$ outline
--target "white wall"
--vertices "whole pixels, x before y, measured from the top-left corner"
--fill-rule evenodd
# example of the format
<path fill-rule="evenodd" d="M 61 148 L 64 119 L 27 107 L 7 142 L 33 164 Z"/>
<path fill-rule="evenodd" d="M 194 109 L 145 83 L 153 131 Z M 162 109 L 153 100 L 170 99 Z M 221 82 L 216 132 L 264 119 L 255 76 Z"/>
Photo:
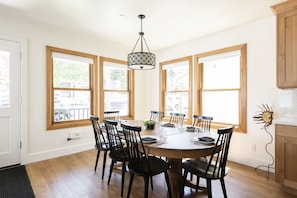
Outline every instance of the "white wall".
<path fill-rule="evenodd" d="M 160 51 L 156 54 L 159 62 L 165 61 L 177 58 L 227 47 L 240 44 L 247 43 L 247 118 L 247 134 L 237 133 L 234 134 L 231 144 L 229 159 L 244 164 L 255 167 L 259 165 L 266 165 L 272 162 L 270 156 L 265 153 L 265 144 L 270 141 L 269 136 L 262 128 L 263 125 L 255 124 L 252 118 L 259 110 L 257 104 L 266 103 L 272 104 L 276 113 L 279 108 L 279 91 L 276 85 L 276 21 L 274 16 L 269 18 L 218 33 L 205 37 L 167 49 Z M 158 73 L 156 70 L 153 78 L 148 78 L 147 84 L 156 82 L 158 77 Z M 157 95 L 158 89 L 148 89 L 148 95 Z M 157 97 L 150 106 L 157 108 L 159 99 Z M 274 141 L 268 148 L 270 152 L 274 155 Z M 274 135 L 274 126 L 270 126 L 269 131 Z M 256 152 L 251 149 L 254 144 L 256 147 Z"/>
<path fill-rule="evenodd" d="M 6 18 L 0 18 L 0 34 L 13 36 L 27 40 L 28 45 L 27 52 L 27 63 L 24 67 L 23 77 L 29 81 L 24 86 L 25 92 L 23 96 L 28 103 L 24 104 L 24 113 L 27 124 L 23 130 L 24 139 L 28 140 L 25 144 L 22 163 L 27 163 L 32 162 L 76 152 L 94 147 L 93 133 L 91 126 L 69 129 L 46 131 L 46 71 L 45 46 L 49 45 L 57 47 L 125 60 L 128 52 L 113 43 L 108 43 L 93 36 L 47 26 L 40 25 L 32 25 L 28 23 L 13 20 Z M 276 73 L 276 40 L 275 17 L 271 17 L 266 19 L 215 34 L 167 49 L 156 52 L 157 59 L 157 63 L 168 60 L 244 43 L 247 43 L 248 70 L 248 105 L 247 118 L 248 130 L 247 134 L 236 133 L 233 137 L 231 146 L 230 159 L 245 164 L 256 167 L 256 166 L 270 163 L 271 160 L 264 150 L 265 145 L 269 140 L 269 136 L 261 129 L 262 125 L 255 124 L 252 118 L 255 113 L 259 110 L 257 105 L 263 103 L 268 103 L 272 104 L 276 113 L 279 108 L 279 90 L 275 87 Z M 158 68 L 152 71 L 135 71 L 135 119 L 146 119 L 149 115 L 149 110 L 159 110 L 159 76 Z M 84 132 L 84 137 L 80 139 L 67 142 L 68 132 L 79 129 Z M 268 147 L 274 155 L 274 143 Z M 274 137 L 274 125 L 269 129 Z M 251 145 L 256 145 L 256 151 L 251 151 Z"/>
<path fill-rule="evenodd" d="M 11 37 L 23 39 L 27 47 L 23 52 L 24 59 L 22 76 L 25 81 L 23 81 L 23 120 L 26 123 L 22 125 L 22 138 L 23 142 L 22 161 L 23 164 L 68 154 L 92 148 L 94 148 L 94 137 L 91 125 L 85 127 L 46 131 L 46 61 L 45 46 L 47 45 L 93 54 L 95 55 L 121 59 L 125 60 L 127 53 L 116 45 L 111 43 L 107 43 L 91 35 L 75 32 L 54 27 L 45 26 L 41 24 L 35 25 L 25 22 L 17 21 L 7 18 L 0 18 L 0 37 Z M 83 132 L 84 137 L 80 139 L 71 141 L 67 141 L 69 131 L 79 130 Z"/>

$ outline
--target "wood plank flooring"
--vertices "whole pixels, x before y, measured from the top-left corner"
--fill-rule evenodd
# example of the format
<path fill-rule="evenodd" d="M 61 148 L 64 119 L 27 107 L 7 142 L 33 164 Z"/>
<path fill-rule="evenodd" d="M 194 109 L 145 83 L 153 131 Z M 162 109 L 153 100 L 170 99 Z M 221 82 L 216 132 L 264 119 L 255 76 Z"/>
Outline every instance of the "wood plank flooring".
<path fill-rule="evenodd" d="M 37 198 L 113 198 L 120 197 L 121 170 L 114 170 L 109 187 L 107 183 L 110 161 L 108 160 L 106 164 L 104 181 L 101 180 L 102 160 L 103 155 L 101 154 L 96 173 L 94 170 L 94 166 L 96 154 L 96 150 L 90 150 L 70 155 L 52 159 L 29 164 L 25 165 L 35 194 Z M 229 174 L 225 178 L 227 193 L 229 198 L 291 198 L 296 197 L 282 191 L 280 185 L 274 182 L 273 177 L 267 182 L 266 175 L 261 171 L 255 171 L 253 168 L 231 162 L 227 162 L 230 169 Z M 167 198 L 167 188 L 165 182 L 164 175 L 162 174 L 153 178 L 154 190 L 149 189 L 149 198 Z M 130 198 L 138 198 L 143 197 L 144 183 L 142 178 L 135 176 Z M 207 194 L 201 191 L 197 192 L 189 188 L 185 188 L 185 198 L 192 198 L 197 197 L 206 198 Z M 219 198 L 223 197 L 221 187 L 219 181 L 214 181 L 212 185 L 214 198 Z M 126 197 L 129 179 L 129 173 L 127 173 L 125 179 L 124 197 Z M 203 178 L 200 184 L 204 184 Z"/>

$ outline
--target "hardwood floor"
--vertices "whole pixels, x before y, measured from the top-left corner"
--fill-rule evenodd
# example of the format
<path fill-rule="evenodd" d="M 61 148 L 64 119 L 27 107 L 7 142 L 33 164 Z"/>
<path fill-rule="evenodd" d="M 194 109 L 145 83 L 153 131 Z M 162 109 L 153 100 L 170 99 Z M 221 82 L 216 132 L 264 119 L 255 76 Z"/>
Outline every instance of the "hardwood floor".
<path fill-rule="evenodd" d="M 94 166 L 96 155 L 96 149 L 83 152 L 30 164 L 27 164 L 26 167 L 34 192 L 37 198 L 93 198 L 97 197 L 104 198 L 109 198 L 120 197 L 121 170 L 114 170 L 109 187 L 107 183 L 110 160 L 107 161 L 104 180 L 101 180 L 102 160 L 103 155 L 100 156 L 100 160 L 97 168 L 97 172 L 94 172 Z M 260 171 L 256 171 L 252 168 L 231 162 L 227 163 L 230 168 L 229 174 L 225 178 L 227 193 L 229 198 L 291 198 L 296 197 L 282 191 L 280 185 L 274 182 L 273 178 L 267 181 L 264 173 Z M 154 190 L 149 189 L 149 198 L 163 198 L 167 197 L 167 189 L 163 174 L 153 178 L 154 186 Z M 130 198 L 136 198 L 143 197 L 144 183 L 142 178 L 135 176 Z M 199 197 L 204 198 L 208 195 L 201 191 L 197 193 L 189 188 L 185 188 L 185 198 Z M 219 181 L 214 181 L 212 185 L 214 198 L 219 198 L 223 197 L 221 187 Z M 129 179 L 129 174 L 126 174 L 124 196 L 126 197 Z M 200 184 L 204 184 L 203 178 Z"/>

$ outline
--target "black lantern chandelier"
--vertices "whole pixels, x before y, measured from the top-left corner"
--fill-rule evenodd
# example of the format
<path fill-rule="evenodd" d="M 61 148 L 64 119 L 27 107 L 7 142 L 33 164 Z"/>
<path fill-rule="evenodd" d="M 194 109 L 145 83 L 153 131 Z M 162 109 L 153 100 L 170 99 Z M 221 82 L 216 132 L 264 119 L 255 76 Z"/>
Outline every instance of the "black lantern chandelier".
<path fill-rule="evenodd" d="M 142 19 L 146 18 L 145 17 L 145 15 L 138 15 L 138 19 L 139 17 L 141 20 L 141 31 L 139 32 L 139 36 L 137 41 L 131 53 L 128 54 L 128 68 L 138 70 L 145 70 L 154 69 L 155 67 L 155 55 L 152 53 L 150 51 L 144 37 L 144 33 L 142 30 Z M 139 41 L 140 39 L 140 47 L 141 51 L 139 52 L 134 52 L 135 49 Z M 144 52 L 143 49 L 143 45 L 144 43 L 147 48 L 148 52 Z"/>

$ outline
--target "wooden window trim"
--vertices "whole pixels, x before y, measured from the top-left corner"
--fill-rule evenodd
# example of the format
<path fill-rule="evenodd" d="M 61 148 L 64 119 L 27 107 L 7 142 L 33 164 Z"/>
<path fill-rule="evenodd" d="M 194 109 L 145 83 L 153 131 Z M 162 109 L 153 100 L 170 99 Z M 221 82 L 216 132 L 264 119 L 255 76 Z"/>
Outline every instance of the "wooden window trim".
<path fill-rule="evenodd" d="M 110 62 L 120 64 L 127 65 L 127 61 L 120 60 L 106 57 L 101 56 L 100 59 L 100 102 L 101 100 L 100 107 L 100 117 L 103 118 L 104 116 L 104 81 L 103 83 L 104 77 L 104 62 Z M 129 115 L 125 116 L 121 116 L 121 119 L 130 120 L 134 120 L 134 71 L 132 70 L 128 70 L 128 86 L 127 86 L 129 94 L 129 104 L 128 111 Z"/>
<path fill-rule="evenodd" d="M 166 65 L 175 63 L 180 62 L 188 61 L 189 65 L 189 90 L 188 92 L 189 96 L 188 107 L 188 118 L 184 120 L 184 124 L 191 124 L 192 122 L 192 86 L 193 82 L 192 78 L 193 64 L 192 65 L 193 60 L 192 56 L 187 56 L 185 57 L 179 58 L 167 61 L 161 62 L 159 64 L 159 72 L 160 82 L 159 86 L 160 90 L 159 103 L 160 111 L 165 112 L 165 102 L 166 82 L 166 72 L 161 68 Z M 169 117 L 168 116 L 163 118 L 164 121 L 169 121 Z"/>
<path fill-rule="evenodd" d="M 246 133 L 247 131 L 247 76 L 247 43 L 225 48 L 212 51 L 198 54 L 194 55 L 194 94 L 195 92 L 194 101 L 194 114 L 201 115 L 202 111 L 202 104 L 201 100 L 202 96 L 202 76 L 203 72 L 202 69 L 201 64 L 198 63 L 198 59 L 204 57 L 208 56 L 227 52 L 231 51 L 240 50 L 241 54 L 240 60 L 241 64 L 240 73 L 240 79 L 239 104 L 239 125 L 235 127 L 234 131 L 239 132 Z M 228 125 L 223 123 L 218 123 L 212 122 L 212 128 L 220 128 Z"/>
<path fill-rule="evenodd" d="M 79 120 L 74 120 L 58 122 L 54 122 L 54 99 L 53 76 L 53 65 L 52 52 L 58 52 L 78 56 L 85 57 L 93 59 L 94 64 L 90 64 L 90 96 L 91 94 L 90 108 L 91 114 L 97 114 L 98 108 L 98 94 L 97 75 L 98 71 L 97 60 L 97 56 L 95 55 L 80 52 L 69 50 L 54 47 L 50 46 L 46 46 L 46 77 L 47 81 L 46 85 L 47 95 L 47 114 L 46 129 L 49 130 L 68 128 L 75 127 L 90 125 L 91 124 L 89 119 Z"/>

